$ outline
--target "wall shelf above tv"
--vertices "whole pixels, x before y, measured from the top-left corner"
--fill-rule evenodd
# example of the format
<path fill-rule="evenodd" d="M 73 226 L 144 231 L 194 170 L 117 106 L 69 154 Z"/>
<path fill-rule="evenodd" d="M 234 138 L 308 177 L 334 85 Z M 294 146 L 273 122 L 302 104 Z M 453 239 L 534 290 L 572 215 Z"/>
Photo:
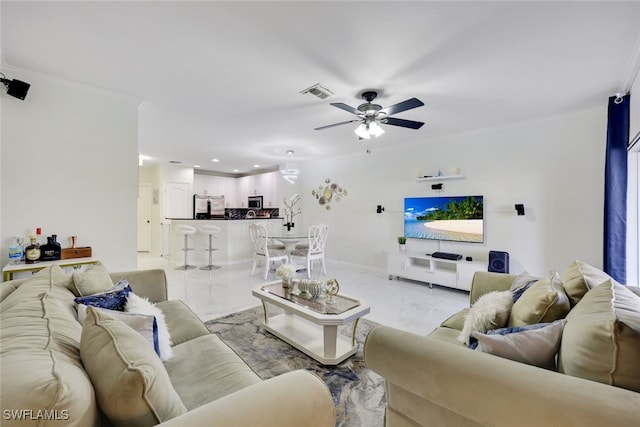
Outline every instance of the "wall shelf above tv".
<path fill-rule="evenodd" d="M 421 182 L 430 182 L 446 180 L 463 179 L 467 178 L 463 175 L 440 175 L 442 176 L 425 177 L 416 179 L 416 182 L 420 183 Z"/>

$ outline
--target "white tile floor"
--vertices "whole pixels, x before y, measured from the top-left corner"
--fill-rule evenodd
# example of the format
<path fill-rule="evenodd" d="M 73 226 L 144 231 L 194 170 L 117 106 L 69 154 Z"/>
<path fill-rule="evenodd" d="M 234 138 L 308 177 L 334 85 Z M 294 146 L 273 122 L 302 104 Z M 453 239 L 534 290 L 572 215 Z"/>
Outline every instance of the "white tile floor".
<path fill-rule="evenodd" d="M 340 292 L 365 301 L 371 306 L 371 313 L 365 317 L 369 320 L 419 334 L 426 335 L 452 314 L 468 306 L 468 293 L 436 286 L 431 289 L 425 284 L 406 280 L 389 280 L 386 274 L 371 272 L 364 268 L 356 268 L 327 261 L 327 278 L 337 278 L 340 284 Z M 205 321 L 209 320 L 261 304 L 259 300 L 251 295 L 252 288 L 263 282 L 260 272 L 256 271 L 254 276 L 250 277 L 251 263 L 234 266 L 225 266 L 221 269 L 213 271 L 193 270 L 186 271 L 176 270 L 173 262 L 140 253 L 138 257 L 138 269 L 163 268 L 167 275 L 169 287 L 169 298 L 183 300 Z M 270 271 L 268 280 L 274 280 L 274 272 Z"/>

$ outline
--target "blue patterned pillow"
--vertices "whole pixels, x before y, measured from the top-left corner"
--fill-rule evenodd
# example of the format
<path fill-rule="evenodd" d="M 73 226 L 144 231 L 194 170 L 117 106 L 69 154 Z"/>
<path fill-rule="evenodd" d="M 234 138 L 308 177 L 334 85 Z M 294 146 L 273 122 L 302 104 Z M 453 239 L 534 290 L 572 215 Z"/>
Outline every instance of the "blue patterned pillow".
<path fill-rule="evenodd" d="M 501 328 L 490 330 L 485 333 L 488 335 L 504 335 L 542 328 L 546 326 L 550 325 L 550 323 L 539 323 L 537 324 L 528 325 L 522 326 L 517 326 Z M 478 344 L 476 337 L 471 336 L 468 348 L 472 349 L 476 349 Z"/>
<path fill-rule="evenodd" d="M 121 279 L 118 283 L 108 290 L 101 293 L 75 298 L 74 302 L 78 304 L 82 304 L 102 308 L 111 310 L 124 311 L 128 294 L 132 291 L 130 285 L 126 279 Z"/>

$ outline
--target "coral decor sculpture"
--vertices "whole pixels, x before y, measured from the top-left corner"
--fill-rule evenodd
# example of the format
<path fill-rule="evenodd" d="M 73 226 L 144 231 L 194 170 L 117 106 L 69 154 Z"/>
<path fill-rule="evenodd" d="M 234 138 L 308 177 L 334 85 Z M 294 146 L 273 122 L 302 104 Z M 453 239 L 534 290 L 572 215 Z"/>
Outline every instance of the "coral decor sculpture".
<path fill-rule="evenodd" d="M 331 180 L 327 178 L 325 181 L 326 186 L 321 185 L 316 189 L 312 190 L 312 195 L 316 197 L 320 205 L 324 205 L 327 210 L 331 210 L 330 202 L 334 200 L 338 203 L 343 197 L 347 196 L 347 190 L 340 187 L 335 183 L 331 183 Z"/>

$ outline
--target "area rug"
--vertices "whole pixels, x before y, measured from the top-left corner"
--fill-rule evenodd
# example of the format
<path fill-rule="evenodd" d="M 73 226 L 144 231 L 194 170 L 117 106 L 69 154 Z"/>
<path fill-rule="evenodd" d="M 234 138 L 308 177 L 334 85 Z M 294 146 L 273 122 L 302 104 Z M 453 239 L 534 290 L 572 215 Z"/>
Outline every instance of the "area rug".
<path fill-rule="evenodd" d="M 375 427 L 383 425 L 385 398 L 383 378 L 366 368 L 363 359 L 362 347 L 368 331 L 377 324 L 362 318 L 359 323 L 356 334 L 356 340 L 358 344 L 358 353 L 336 366 L 324 366 L 288 344 L 261 328 L 263 315 L 262 307 L 256 307 L 206 322 L 208 329 L 216 334 L 232 348 L 264 380 L 297 369 L 304 369 L 315 373 L 323 379 L 331 391 L 337 415 L 336 426 L 343 427 Z M 339 333 L 351 337 L 351 325 L 339 328 Z"/>

